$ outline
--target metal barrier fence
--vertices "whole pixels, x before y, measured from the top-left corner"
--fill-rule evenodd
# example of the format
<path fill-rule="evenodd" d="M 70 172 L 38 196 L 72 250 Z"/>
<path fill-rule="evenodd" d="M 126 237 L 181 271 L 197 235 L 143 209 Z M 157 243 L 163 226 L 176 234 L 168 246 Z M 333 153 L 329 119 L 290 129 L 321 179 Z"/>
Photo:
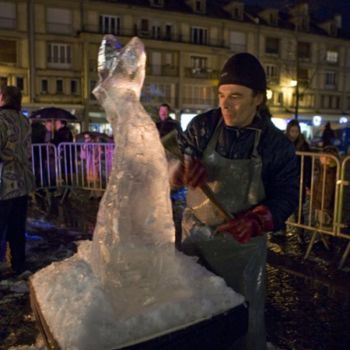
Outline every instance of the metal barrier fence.
<path fill-rule="evenodd" d="M 340 237 L 349 241 L 339 264 L 339 269 L 343 266 L 350 252 L 350 155 L 341 161 L 337 156 L 329 153 L 297 152 L 300 162 L 300 187 L 298 208 L 292 217 L 288 219 L 287 224 L 294 228 L 296 234 L 306 233 L 312 235 L 303 258 L 307 259 L 318 237 L 328 249 L 328 237 Z M 89 190 L 91 196 L 100 197 L 106 188 L 109 175 L 111 171 L 114 148 L 114 143 L 61 143 L 57 148 L 50 144 L 36 144 L 32 145 L 33 172 L 36 178 L 37 190 L 63 190 L 62 202 L 70 190 L 79 189 Z"/>
<path fill-rule="evenodd" d="M 112 166 L 114 144 L 108 143 L 61 143 L 58 147 L 57 152 L 57 156 L 59 172 L 62 182 L 62 187 L 71 189 L 78 188 L 94 191 L 102 191 L 106 189 L 108 179 Z"/>
<path fill-rule="evenodd" d="M 350 240 L 349 229 L 350 222 L 348 216 L 350 200 L 348 190 L 346 187 L 349 183 L 349 156 L 341 161 L 338 157 L 329 153 L 297 152 L 300 162 L 300 183 L 299 202 L 297 210 L 292 217 L 288 218 L 287 225 L 294 227 L 297 235 L 310 234 L 311 238 L 306 250 L 304 258 L 308 258 L 317 239 L 320 239 L 326 248 L 329 249 L 329 236 L 344 238 Z M 350 251 L 350 241 L 340 261 L 339 268 L 343 266 Z"/>

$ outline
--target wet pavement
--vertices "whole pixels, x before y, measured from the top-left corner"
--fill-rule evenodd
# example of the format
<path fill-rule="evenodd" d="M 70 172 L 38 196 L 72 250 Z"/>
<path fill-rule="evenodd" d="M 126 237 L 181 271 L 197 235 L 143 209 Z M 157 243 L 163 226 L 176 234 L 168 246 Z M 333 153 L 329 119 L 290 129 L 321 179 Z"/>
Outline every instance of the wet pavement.
<path fill-rule="evenodd" d="M 315 247 L 307 261 L 302 260 L 306 247 L 299 244 L 291 229 L 285 238 L 273 238 L 269 239 L 266 321 L 268 340 L 277 347 L 283 349 L 298 350 L 315 349 L 340 350 L 349 348 L 350 340 L 350 258 L 341 270 L 336 269 L 345 247 L 346 241 L 334 240 L 332 250 L 328 251 L 322 246 Z M 61 260 L 75 253 L 77 240 L 91 239 L 98 207 L 98 199 L 89 200 L 86 192 L 71 193 L 70 198 L 61 205 L 58 198 L 54 198 L 51 203 L 41 200 L 30 206 L 27 243 L 28 257 L 28 271 L 17 277 L 11 277 L 6 271 L 0 271 L 0 349 L 42 349 L 43 345 L 29 302 L 29 295 L 27 283 L 28 278 L 32 273 L 54 261 Z M 36 346 L 29 347 L 32 343 Z"/>

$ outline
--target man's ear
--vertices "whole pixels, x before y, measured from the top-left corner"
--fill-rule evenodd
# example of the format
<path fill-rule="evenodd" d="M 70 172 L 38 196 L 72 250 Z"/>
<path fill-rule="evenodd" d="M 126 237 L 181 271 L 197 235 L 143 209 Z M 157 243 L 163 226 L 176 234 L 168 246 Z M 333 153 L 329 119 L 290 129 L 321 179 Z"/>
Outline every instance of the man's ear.
<path fill-rule="evenodd" d="M 260 93 L 258 93 L 254 96 L 255 102 L 257 107 L 264 103 L 265 98 L 264 94 L 259 92 Z"/>

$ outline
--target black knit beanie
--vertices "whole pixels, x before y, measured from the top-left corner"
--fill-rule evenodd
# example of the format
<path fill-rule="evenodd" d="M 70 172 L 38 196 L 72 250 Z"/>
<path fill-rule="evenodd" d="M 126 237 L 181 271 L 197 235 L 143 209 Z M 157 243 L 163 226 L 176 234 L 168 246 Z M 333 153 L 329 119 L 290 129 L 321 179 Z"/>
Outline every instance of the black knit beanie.
<path fill-rule="evenodd" d="M 231 56 L 225 63 L 220 75 L 219 81 L 219 85 L 232 84 L 242 85 L 254 90 L 265 91 L 267 87 L 266 81 L 266 77 L 264 69 L 261 64 L 256 57 L 248 53 L 241 53 Z"/>

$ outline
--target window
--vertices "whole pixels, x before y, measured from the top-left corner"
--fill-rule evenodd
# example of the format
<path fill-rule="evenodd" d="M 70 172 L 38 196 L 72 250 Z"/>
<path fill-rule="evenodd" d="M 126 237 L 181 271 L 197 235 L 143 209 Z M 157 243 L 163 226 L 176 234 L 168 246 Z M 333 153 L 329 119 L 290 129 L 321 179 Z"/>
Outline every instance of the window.
<path fill-rule="evenodd" d="M 16 5 L 15 3 L 7 2 L 0 1 L 0 28 L 11 29 L 15 29 L 16 27 Z M 0 45 L 1 49 L 2 48 L 5 47 Z"/>
<path fill-rule="evenodd" d="M 92 100 L 96 100 L 96 98 L 94 94 L 92 92 L 93 90 L 96 86 L 96 80 L 90 80 L 90 85 L 89 83 L 90 91 L 90 99 Z"/>
<path fill-rule="evenodd" d="M 305 87 L 307 87 L 309 84 L 309 73 L 308 69 L 300 68 L 299 67 L 297 74 L 297 80 L 299 85 Z"/>
<path fill-rule="evenodd" d="M 195 44 L 207 44 L 207 29 L 199 27 L 191 27 L 191 42 Z"/>
<path fill-rule="evenodd" d="M 299 106 L 305 108 L 313 108 L 314 106 L 315 99 L 314 95 L 310 94 L 299 94 Z M 293 94 L 293 104 L 295 104 L 295 94 Z"/>
<path fill-rule="evenodd" d="M 207 57 L 193 56 L 191 56 L 191 62 L 192 72 L 194 73 L 204 71 L 207 69 L 207 61 L 208 61 Z"/>
<path fill-rule="evenodd" d="M 302 18 L 298 18 L 297 21 L 296 27 L 298 31 L 309 31 L 309 21 L 308 17 L 300 17 Z"/>
<path fill-rule="evenodd" d="M 79 93 L 79 81 L 75 79 L 70 81 L 70 90 L 72 95 L 78 95 Z"/>
<path fill-rule="evenodd" d="M 61 79 L 57 79 L 56 82 L 56 93 L 61 94 L 63 93 L 63 80 Z"/>
<path fill-rule="evenodd" d="M 48 8 L 47 11 L 47 31 L 51 33 L 55 33 L 70 34 L 72 33 L 72 15 L 71 10 L 67 9 L 59 8 Z"/>
<path fill-rule="evenodd" d="M 279 77 L 278 68 L 276 65 L 270 64 L 266 64 L 265 66 L 266 76 L 269 81 L 277 81 Z"/>
<path fill-rule="evenodd" d="M 328 71 L 326 72 L 325 73 L 325 88 L 335 88 L 336 84 L 336 73 L 332 71 Z"/>
<path fill-rule="evenodd" d="M 270 12 L 269 17 L 269 24 L 273 25 L 277 25 L 278 23 L 278 15 L 276 13 Z"/>
<path fill-rule="evenodd" d="M 165 102 L 171 104 L 169 105 L 173 105 L 174 99 L 175 84 L 147 83 L 146 83 L 143 88 L 142 91 L 141 98 L 142 102 L 151 103 L 163 103 Z"/>
<path fill-rule="evenodd" d="M 197 13 L 205 13 L 205 2 L 202 0 L 195 0 L 194 5 L 193 11 Z"/>
<path fill-rule="evenodd" d="M 140 34 L 144 35 L 148 35 L 149 33 L 149 20 L 147 19 L 141 19 L 140 26 L 140 32 L 141 32 Z"/>
<path fill-rule="evenodd" d="M 168 40 L 172 40 L 173 30 L 173 26 L 169 24 L 166 24 L 165 27 L 165 38 L 163 39 Z"/>
<path fill-rule="evenodd" d="M 16 41 L 14 40 L 10 40 L 0 39 L 0 62 L 9 63 L 16 63 L 17 61 L 17 54 Z"/>
<path fill-rule="evenodd" d="M 49 64 L 60 65 L 64 65 L 69 66 L 71 63 L 71 46 L 67 44 L 50 43 L 48 46 L 48 62 Z"/>
<path fill-rule="evenodd" d="M 216 102 L 215 97 L 214 89 L 212 86 L 194 85 L 185 85 L 185 94 L 186 98 L 185 101 L 187 104 L 202 105 L 215 105 Z"/>
<path fill-rule="evenodd" d="M 335 95 L 321 95 L 321 107 L 327 109 L 339 109 L 340 105 L 340 97 Z"/>
<path fill-rule="evenodd" d="M 48 80 L 46 79 L 42 79 L 41 82 L 41 94 L 47 94 L 48 92 Z"/>
<path fill-rule="evenodd" d="M 307 42 L 298 42 L 297 45 L 297 57 L 301 59 L 305 59 L 309 60 L 311 57 L 311 44 Z"/>
<path fill-rule="evenodd" d="M 152 38 L 155 39 L 160 39 L 161 37 L 161 29 L 160 25 L 153 25 L 152 28 Z"/>
<path fill-rule="evenodd" d="M 279 55 L 280 41 L 280 39 L 279 38 L 267 37 L 265 41 L 265 53 L 268 54 Z"/>
<path fill-rule="evenodd" d="M 326 61 L 330 63 L 337 63 L 338 61 L 338 54 L 339 56 L 338 52 L 334 51 L 327 51 L 326 54 Z"/>
<path fill-rule="evenodd" d="M 173 55 L 170 53 L 165 53 L 165 64 L 168 65 L 173 65 Z"/>
<path fill-rule="evenodd" d="M 101 15 L 99 21 L 100 19 L 100 32 L 103 33 L 107 34 L 112 34 L 119 35 L 120 33 L 120 18 L 116 16 L 102 15 Z"/>
<path fill-rule="evenodd" d="M 22 93 L 24 90 L 24 81 L 23 77 L 16 77 L 16 86 Z"/>
<path fill-rule="evenodd" d="M 233 31 L 230 31 L 230 35 L 229 40 L 230 50 L 234 53 L 242 52 L 246 51 L 246 37 L 245 33 Z"/>

